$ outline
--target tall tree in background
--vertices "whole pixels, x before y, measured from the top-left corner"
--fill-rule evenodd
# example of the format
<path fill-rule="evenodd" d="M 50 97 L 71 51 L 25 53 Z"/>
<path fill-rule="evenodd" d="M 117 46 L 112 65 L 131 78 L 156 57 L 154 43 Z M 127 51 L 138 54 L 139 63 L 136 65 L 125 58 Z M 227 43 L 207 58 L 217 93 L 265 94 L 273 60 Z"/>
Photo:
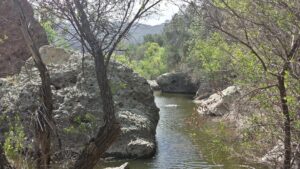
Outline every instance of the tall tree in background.
<path fill-rule="evenodd" d="M 274 0 L 269 1 L 253 0 L 213 0 L 205 1 L 197 0 L 189 2 L 200 11 L 199 14 L 204 14 L 207 23 L 230 39 L 232 42 L 240 44 L 250 51 L 252 56 L 256 58 L 262 70 L 263 78 L 270 87 L 276 86 L 278 90 L 278 102 L 283 116 L 284 148 L 284 160 L 283 169 L 290 169 L 292 165 L 292 153 L 291 144 L 293 137 L 292 132 L 293 128 L 292 123 L 297 117 L 292 113 L 291 103 L 287 100 L 290 96 L 298 98 L 300 93 L 293 93 L 292 89 L 287 87 L 291 78 L 294 82 L 299 83 L 299 74 L 294 67 L 299 68 L 300 27 L 300 14 L 299 16 L 300 5 L 300 1 Z"/>
<path fill-rule="evenodd" d="M 191 23 L 191 18 L 187 15 L 180 13 L 178 13 L 173 16 L 172 20 L 168 23 L 166 25 L 164 29 L 163 34 L 165 40 L 164 45 L 165 46 L 167 50 L 166 54 L 169 61 L 169 67 L 175 68 L 175 67 L 179 65 L 187 51 L 187 46 L 186 42 L 189 38 L 190 35 L 188 31 L 189 31 L 189 27 Z"/>
<path fill-rule="evenodd" d="M 97 80 L 103 102 L 104 119 L 105 123 L 104 126 L 100 127 L 96 136 L 89 141 L 80 155 L 74 166 L 77 169 L 90 169 L 94 167 L 103 153 L 108 149 L 120 133 L 120 126 L 116 119 L 115 112 L 114 103 L 107 73 L 107 69 L 111 58 L 118 45 L 126 36 L 133 25 L 142 17 L 148 15 L 152 8 L 153 8 L 161 2 L 161 0 L 100 0 L 93 0 L 89 1 L 85 0 L 67 0 L 63 1 L 59 0 L 40 0 L 38 4 L 48 12 L 57 17 L 57 20 L 62 24 L 66 23 L 69 27 L 71 26 L 73 30 L 69 31 L 82 45 L 84 49 L 94 57 Z"/>

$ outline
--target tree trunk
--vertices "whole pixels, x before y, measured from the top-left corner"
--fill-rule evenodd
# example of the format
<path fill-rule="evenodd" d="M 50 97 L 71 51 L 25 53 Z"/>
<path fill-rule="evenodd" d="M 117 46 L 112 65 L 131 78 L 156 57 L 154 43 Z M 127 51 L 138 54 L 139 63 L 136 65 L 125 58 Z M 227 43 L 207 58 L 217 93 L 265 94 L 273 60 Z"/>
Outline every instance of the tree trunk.
<path fill-rule="evenodd" d="M 42 111 L 37 111 L 35 115 L 34 126 L 34 145 L 36 161 L 36 168 L 39 169 L 46 169 L 50 168 L 51 154 L 50 152 L 51 148 L 51 139 L 50 135 L 51 131 L 51 128 L 48 123 L 44 116 L 47 111 L 45 110 L 40 110 Z"/>
<path fill-rule="evenodd" d="M 49 73 L 46 67 L 41 58 L 40 54 L 36 45 L 32 38 L 32 36 L 29 30 L 28 23 L 29 22 L 25 16 L 21 5 L 20 4 L 19 0 L 14 0 L 15 9 L 18 11 L 20 18 L 20 28 L 22 32 L 25 41 L 31 53 L 36 66 L 37 66 L 42 83 L 40 90 L 41 101 L 41 105 L 35 113 L 35 122 L 34 126 L 35 134 L 35 145 L 34 145 L 36 153 L 37 160 L 36 161 L 36 169 L 48 169 L 50 164 L 51 152 L 50 154 L 51 143 L 50 132 L 51 134 L 51 129 L 55 129 L 55 125 L 54 121 L 52 117 L 53 105 L 51 86 L 50 87 L 51 82 Z"/>
<path fill-rule="evenodd" d="M 0 147 L 0 169 L 13 169 L 10 165 L 5 155 L 1 144 Z"/>
<path fill-rule="evenodd" d="M 104 56 L 100 54 L 95 57 L 95 66 L 97 79 L 101 94 L 101 97 L 103 101 L 104 120 L 105 124 L 104 126 L 100 127 L 96 137 L 90 140 L 88 144 L 84 149 L 80 155 L 73 168 L 74 169 L 92 169 L 96 165 L 100 158 L 112 144 L 119 135 L 121 131 L 120 126 L 116 119 L 115 114 L 113 98 L 111 90 L 109 84 L 106 67 L 104 63 Z"/>
<path fill-rule="evenodd" d="M 291 167 L 291 157 L 292 153 L 291 148 L 291 122 L 289 110 L 286 98 L 287 97 L 287 93 L 285 85 L 285 71 L 283 71 L 279 77 L 278 75 L 278 87 L 280 94 L 280 100 L 281 104 L 282 112 L 284 116 L 284 152 L 284 160 L 283 169 L 290 169 Z"/>

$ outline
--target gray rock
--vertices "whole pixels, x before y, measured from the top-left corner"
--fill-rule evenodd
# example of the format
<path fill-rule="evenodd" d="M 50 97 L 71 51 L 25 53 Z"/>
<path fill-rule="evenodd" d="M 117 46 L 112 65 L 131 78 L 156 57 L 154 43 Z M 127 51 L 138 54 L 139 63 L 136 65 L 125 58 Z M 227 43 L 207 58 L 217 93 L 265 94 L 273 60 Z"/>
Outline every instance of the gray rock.
<path fill-rule="evenodd" d="M 26 60 L 32 55 L 26 44 L 21 31 L 19 23 L 19 15 L 17 11 L 14 7 L 12 0 L 1 0 L 0 3 L 0 64 L 0 77 L 4 77 L 18 73 Z M 47 36 L 46 33 L 39 23 L 34 18 L 34 12 L 32 8 L 30 3 L 26 0 L 20 0 L 20 5 L 22 6 L 24 14 L 29 24 L 29 30 L 32 34 L 33 40 L 38 47 L 48 44 Z"/>
<path fill-rule="evenodd" d="M 199 100 L 207 98 L 212 94 L 213 94 L 214 90 L 211 85 L 207 82 L 203 82 L 199 84 L 199 87 L 196 93 L 196 97 L 195 95 L 196 100 Z"/>
<path fill-rule="evenodd" d="M 205 77 L 200 77 L 199 82 L 200 80 L 199 86 L 195 97 L 198 101 L 199 100 L 207 98 L 214 93 L 218 92 L 216 91 L 221 91 L 225 89 L 229 86 L 232 86 L 229 80 L 223 77 L 224 78 L 215 79 L 217 80 L 212 80 L 208 77 L 207 77 L 203 76 Z M 223 76 L 228 76 L 225 71 Z"/>
<path fill-rule="evenodd" d="M 60 136 L 65 150 L 71 150 L 75 153 L 78 153 L 86 142 L 94 136 L 98 128 L 103 125 L 103 119 L 102 102 L 99 90 L 95 76 L 94 62 L 92 56 L 85 56 L 84 67 L 84 72 L 82 69 L 82 55 L 74 52 L 69 58 L 69 60 L 59 64 L 51 62 L 51 66 L 47 66 L 50 72 L 54 104 L 54 115 L 59 131 Z M 106 153 L 106 157 L 142 158 L 151 156 L 155 153 L 156 147 L 155 137 L 157 124 L 159 119 L 159 110 L 155 105 L 153 93 L 147 81 L 127 67 L 121 64 L 112 61 L 109 70 L 109 78 L 115 104 L 117 117 L 121 125 L 121 135 Z M 19 114 L 26 129 L 29 142 L 32 135 L 30 128 L 30 118 L 39 105 L 39 95 L 38 88 L 41 83 L 39 78 L 37 69 L 33 67 L 29 68 L 23 67 L 20 74 L 9 78 L 0 80 L 0 109 L 4 115 L 12 114 L 13 115 Z"/>
<path fill-rule="evenodd" d="M 109 167 L 104 169 L 129 169 L 129 165 L 128 167 L 129 163 L 127 162 L 125 163 L 119 167 Z"/>
<path fill-rule="evenodd" d="M 240 95 L 239 88 L 235 86 L 230 86 L 221 92 L 217 93 L 216 93 L 205 99 L 199 100 L 195 100 L 195 102 L 198 106 L 198 110 L 199 114 L 205 115 L 218 116 L 222 116 L 226 114 L 230 113 L 231 108 L 235 99 L 237 99 Z"/>
<path fill-rule="evenodd" d="M 198 88 L 198 82 L 195 82 L 187 73 L 177 72 L 175 73 L 166 73 L 162 75 L 161 75 L 157 78 L 157 82 L 163 92 L 178 93 L 191 93 L 193 94 L 197 92 Z"/>
<path fill-rule="evenodd" d="M 39 51 L 42 57 L 43 62 L 48 65 L 54 64 L 59 65 L 64 63 L 68 61 L 70 56 L 70 55 L 67 51 L 62 48 L 57 48 L 49 45 L 45 45 L 40 48 Z"/>
<path fill-rule="evenodd" d="M 160 88 L 157 82 L 155 81 L 157 80 L 147 80 L 147 81 L 149 84 L 151 88 L 151 89 L 155 91 L 160 90 Z"/>
<path fill-rule="evenodd" d="M 260 159 L 261 162 L 269 165 L 273 167 L 271 168 L 277 169 L 281 169 L 284 163 L 284 145 L 282 141 L 278 141 L 276 145 L 269 151 Z M 292 154 L 296 155 L 295 156 L 292 167 L 290 168 L 295 169 L 299 169 L 300 160 L 299 157 L 299 144 L 296 144 L 295 142 L 293 143 L 292 144 Z"/>

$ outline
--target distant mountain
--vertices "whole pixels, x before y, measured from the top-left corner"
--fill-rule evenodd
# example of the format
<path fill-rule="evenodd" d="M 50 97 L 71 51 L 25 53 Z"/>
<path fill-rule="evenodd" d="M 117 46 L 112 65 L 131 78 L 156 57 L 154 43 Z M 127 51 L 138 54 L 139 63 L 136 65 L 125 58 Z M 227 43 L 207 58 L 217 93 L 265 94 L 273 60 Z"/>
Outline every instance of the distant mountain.
<path fill-rule="evenodd" d="M 164 23 L 162 24 L 151 26 L 152 25 L 142 24 L 139 23 L 134 26 L 133 26 L 129 32 L 129 35 L 125 41 L 126 42 L 131 44 L 135 44 L 142 43 L 144 39 L 143 39 L 145 35 L 152 34 L 158 34 L 162 33 L 165 25 Z M 71 48 L 78 50 L 81 50 L 81 44 L 69 34 L 66 34 L 65 36 L 66 41 L 68 41 Z M 72 26 L 69 26 L 69 31 L 75 34 L 75 31 Z M 57 30 L 60 31 L 65 31 L 63 30 Z"/>
<path fill-rule="evenodd" d="M 158 34 L 162 33 L 165 25 L 163 22 L 163 24 L 155 25 L 154 26 L 143 24 L 138 24 L 135 26 L 131 28 L 129 38 L 127 40 L 129 43 L 134 44 L 142 43 L 143 42 L 143 38 L 145 35 L 152 34 Z"/>

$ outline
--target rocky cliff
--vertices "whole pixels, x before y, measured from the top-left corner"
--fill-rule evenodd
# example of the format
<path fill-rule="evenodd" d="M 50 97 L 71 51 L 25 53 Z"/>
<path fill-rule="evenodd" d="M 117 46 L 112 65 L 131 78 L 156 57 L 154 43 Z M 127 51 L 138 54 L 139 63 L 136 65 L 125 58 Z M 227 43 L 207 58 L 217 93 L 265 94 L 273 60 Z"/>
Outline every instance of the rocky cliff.
<path fill-rule="evenodd" d="M 93 60 L 91 56 L 86 56 L 82 65 L 82 56 L 77 53 L 71 53 L 68 57 L 64 52 L 64 57 L 69 58 L 67 61 L 56 65 L 55 61 L 48 63 L 52 84 L 54 104 L 54 116 L 59 130 L 59 134 L 62 140 L 64 151 L 70 151 L 75 154 L 79 152 L 83 146 L 97 131 L 98 127 L 103 125 L 103 118 L 102 103 L 96 79 Z M 133 158 L 137 158 L 148 157 L 154 154 L 156 149 L 155 137 L 157 124 L 159 119 L 159 110 L 155 105 L 153 93 L 149 85 L 146 80 L 125 66 L 118 63 L 112 62 L 109 68 L 109 77 L 115 103 L 117 116 L 120 123 L 122 132 L 120 136 L 110 149 L 107 151 L 106 156 Z M 11 117 L 19 115 L 27 133 L 27 144 L 31 144 L 31 137 L 30 123 L 32 115 L 36 110 L 39 104 L 39 94 L 38 90 L 40 83 L 40 79 L 36 68 L 26 64 L 18 75 L 0 80 L 0 108 L 2 115 Z M 53 50 L 60 51 L 51 47 L 44 47 L 43 50 L 49 50 L 43 53 L 53 54 Z"/>
<path fill-rule="evenodd" d="M 24 63 L 31 55 L 30 51 L 28 50 L 25 42 L 22 36 L 21 30 L 19 29 L 19 25 L 18 14 L 14 8 L 12 0 L 1 0 L 0 3 L 0 78 L 5 76 L 14 74 L 19 72 Z M 27 17 L 30 31 L 32 32 L 33 38 L 37 46 L 39 47 L 48 43 L 47 37 L 45 32 L 37 21 L 36 22 L 33 16 L 33 10 L 27 0 L 20 0 L 22 6 L 26 17 Z"/>

